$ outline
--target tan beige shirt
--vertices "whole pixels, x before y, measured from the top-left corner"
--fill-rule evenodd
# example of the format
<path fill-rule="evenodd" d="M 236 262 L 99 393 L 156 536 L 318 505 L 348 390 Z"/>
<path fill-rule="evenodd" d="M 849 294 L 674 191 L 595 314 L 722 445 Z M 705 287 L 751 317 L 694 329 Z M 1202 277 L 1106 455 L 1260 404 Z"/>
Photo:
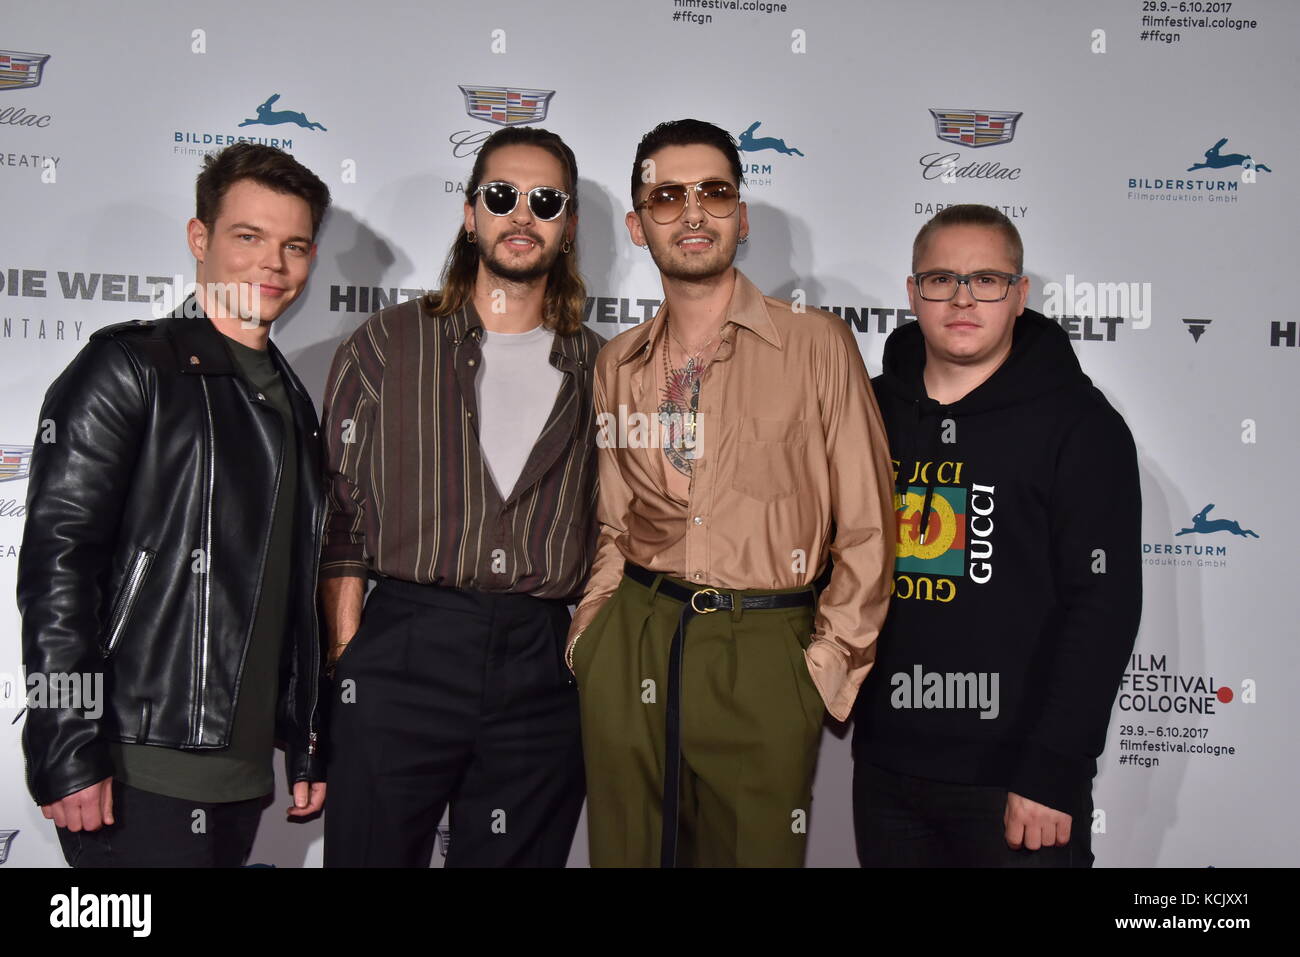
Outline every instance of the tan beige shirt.
<path fill-rule="evenodd" d="M 830 554 L 836 562 L 830 583 L 820 598 L 813 641 L 806 654 L 809 671 L 831 714 L 844 721 L 874 659 L 874 643 L 887 611 L 896 537 L 891 468 L 884 428 L 857 344 L 843 320 L 817 309 L 796 313 L 790 303 L 765 296 L 738 269 L 720 345 L 702 380 L 696 438 L 703 446 L 685 498 L 671 493 L 665 485 L 653 361 L 659 361 L 667 302 L 650 322 L 624 332 L 604 346 L 596 361 L 594 392 L 599 447 L 598 546 L 593 568 L 570 631 L 570 640 L 587 625 L 619 584 L 625 560 L 700 584 L 733 589 L 798 587 L 814 582 Z"/>

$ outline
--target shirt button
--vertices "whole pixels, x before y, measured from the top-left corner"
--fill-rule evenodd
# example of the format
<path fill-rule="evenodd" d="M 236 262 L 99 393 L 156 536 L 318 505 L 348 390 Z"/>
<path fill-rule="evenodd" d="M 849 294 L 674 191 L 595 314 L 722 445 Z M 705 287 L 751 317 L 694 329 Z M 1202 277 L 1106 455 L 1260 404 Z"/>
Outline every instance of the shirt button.
<path fill-rule="evenodd" d="M 473 412 L 471 411 L 467 411 L 466 414 L 467 418 L 472 418 L 473 416 Z"/>
<path fill-rule="evenodd" d="M 468 365 L 472 367 L 476 365 L 476 360 L 471 358 L 467 362 Z"/>
<path fill-rule="evenodd" d="M 698 526 L 703 524 L 703 518 L 700 516 L 695 516 L 693 519 L 694 524 Z"/>
<path fill-rule="evenodd" d="M 701 581 L 703 577 L 703 572 L 697 570 L 693 576 L 696 581 Z"/>

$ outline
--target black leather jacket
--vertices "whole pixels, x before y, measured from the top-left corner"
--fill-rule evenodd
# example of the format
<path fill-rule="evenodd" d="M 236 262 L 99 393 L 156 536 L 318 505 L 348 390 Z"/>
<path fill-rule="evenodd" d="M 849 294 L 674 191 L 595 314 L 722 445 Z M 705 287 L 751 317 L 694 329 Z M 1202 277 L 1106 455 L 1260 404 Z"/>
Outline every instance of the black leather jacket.
<path fill-rule="evenodd" d="M 182 318 L 183 309 L 165 320 L 118 323 L 96 332 L 47 392 L 31 463 L 26 523 L 16 579 L 27 676 L 103 674 L 102 716 L 96 720 L 75 707 L 28 707 L 23 739 L 29 789 L 37 804 L 48 804 L 114 773 L 106 740 L 200 750 L 224 748 L 229 743 L 243 663 L 254 621 L 280 476 L 284 420 L 239 374 L 220 333 L 205 316 Z M 282 655 L 276 734 L 285 749 L 288 782 L 325 780 L 319 731 L 323 723 L 322 660 L 314 595 L 324 508 L 319 426 L 312 400 L 274 344 L 267 345 L 293 407 L 300 464 L 287 630 Z M 47 705 L 76 703 L 68 696 Z"/>

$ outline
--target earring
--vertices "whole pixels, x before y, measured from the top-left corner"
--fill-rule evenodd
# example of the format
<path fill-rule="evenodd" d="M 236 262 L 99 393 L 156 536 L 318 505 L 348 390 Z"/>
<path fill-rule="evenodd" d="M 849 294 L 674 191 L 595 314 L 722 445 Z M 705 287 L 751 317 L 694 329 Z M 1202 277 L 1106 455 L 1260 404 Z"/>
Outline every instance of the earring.
<path fill-rule="evenodd" d="M 738 239 L 738 244 L 742 245 L 747 243 L 748 239 L 747 235 Z"/>
<path fill-rule="evenodd" d="M 466 233 L 466 242 L 472 245 L 476 244 L 477 238 L 474 232 L 471 231 Z"/>
<path fill-rule="evenodd" d="M 567 254 L 571 251 L 572 245 L 570 241 L 566 239 L 562 247 L 562 253 Z"/>

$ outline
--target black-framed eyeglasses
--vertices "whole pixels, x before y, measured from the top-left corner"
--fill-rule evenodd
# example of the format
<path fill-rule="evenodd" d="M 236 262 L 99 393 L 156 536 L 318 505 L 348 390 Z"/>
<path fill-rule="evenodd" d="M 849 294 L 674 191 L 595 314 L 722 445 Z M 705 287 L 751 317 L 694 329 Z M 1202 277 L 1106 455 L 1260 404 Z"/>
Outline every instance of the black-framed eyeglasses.
<path fill-rule="evenodd" d="M 941 269 L 914 274 L 913 278 L 921 298 L 928 301 L 949 301 L 954 298 L 960 285 L 964 283 L 973 299 L 982 302 L 995 302 L 1004 300 L 1013 284 L 1024 277 L 1020 274 L 1011 274 L 995 271 L 987 271 L 970 274 L 958 274 Z"/>
<path fill-rule="evenodd" d="M 529 209 L 535 218 L 541 221 L 552 221 L 562 214 L 570 197 L 568 193 L 552 187 L 539 186 L 527 191 Z M 521 190 L 508 183 L 495 181 L 480 185 L 475 192 L 482 196 L 484 206 L 490 214 L 504 216 L 513 212 L 517 205 Z"/>
<path fill-rule="evenodd" d="M 688 205 L 688 196 L 691 191 L 695 191 L 697 203 L 707 214 L 716 218 L 727 218 L 738 208 L 739 188 L 726 180 L 713 179 L 690 184 L 665 184 L 653 186 L 636 209 L 648 208 L 654 222 L 664 225 L 674 222 L 682 216 Z"/>

